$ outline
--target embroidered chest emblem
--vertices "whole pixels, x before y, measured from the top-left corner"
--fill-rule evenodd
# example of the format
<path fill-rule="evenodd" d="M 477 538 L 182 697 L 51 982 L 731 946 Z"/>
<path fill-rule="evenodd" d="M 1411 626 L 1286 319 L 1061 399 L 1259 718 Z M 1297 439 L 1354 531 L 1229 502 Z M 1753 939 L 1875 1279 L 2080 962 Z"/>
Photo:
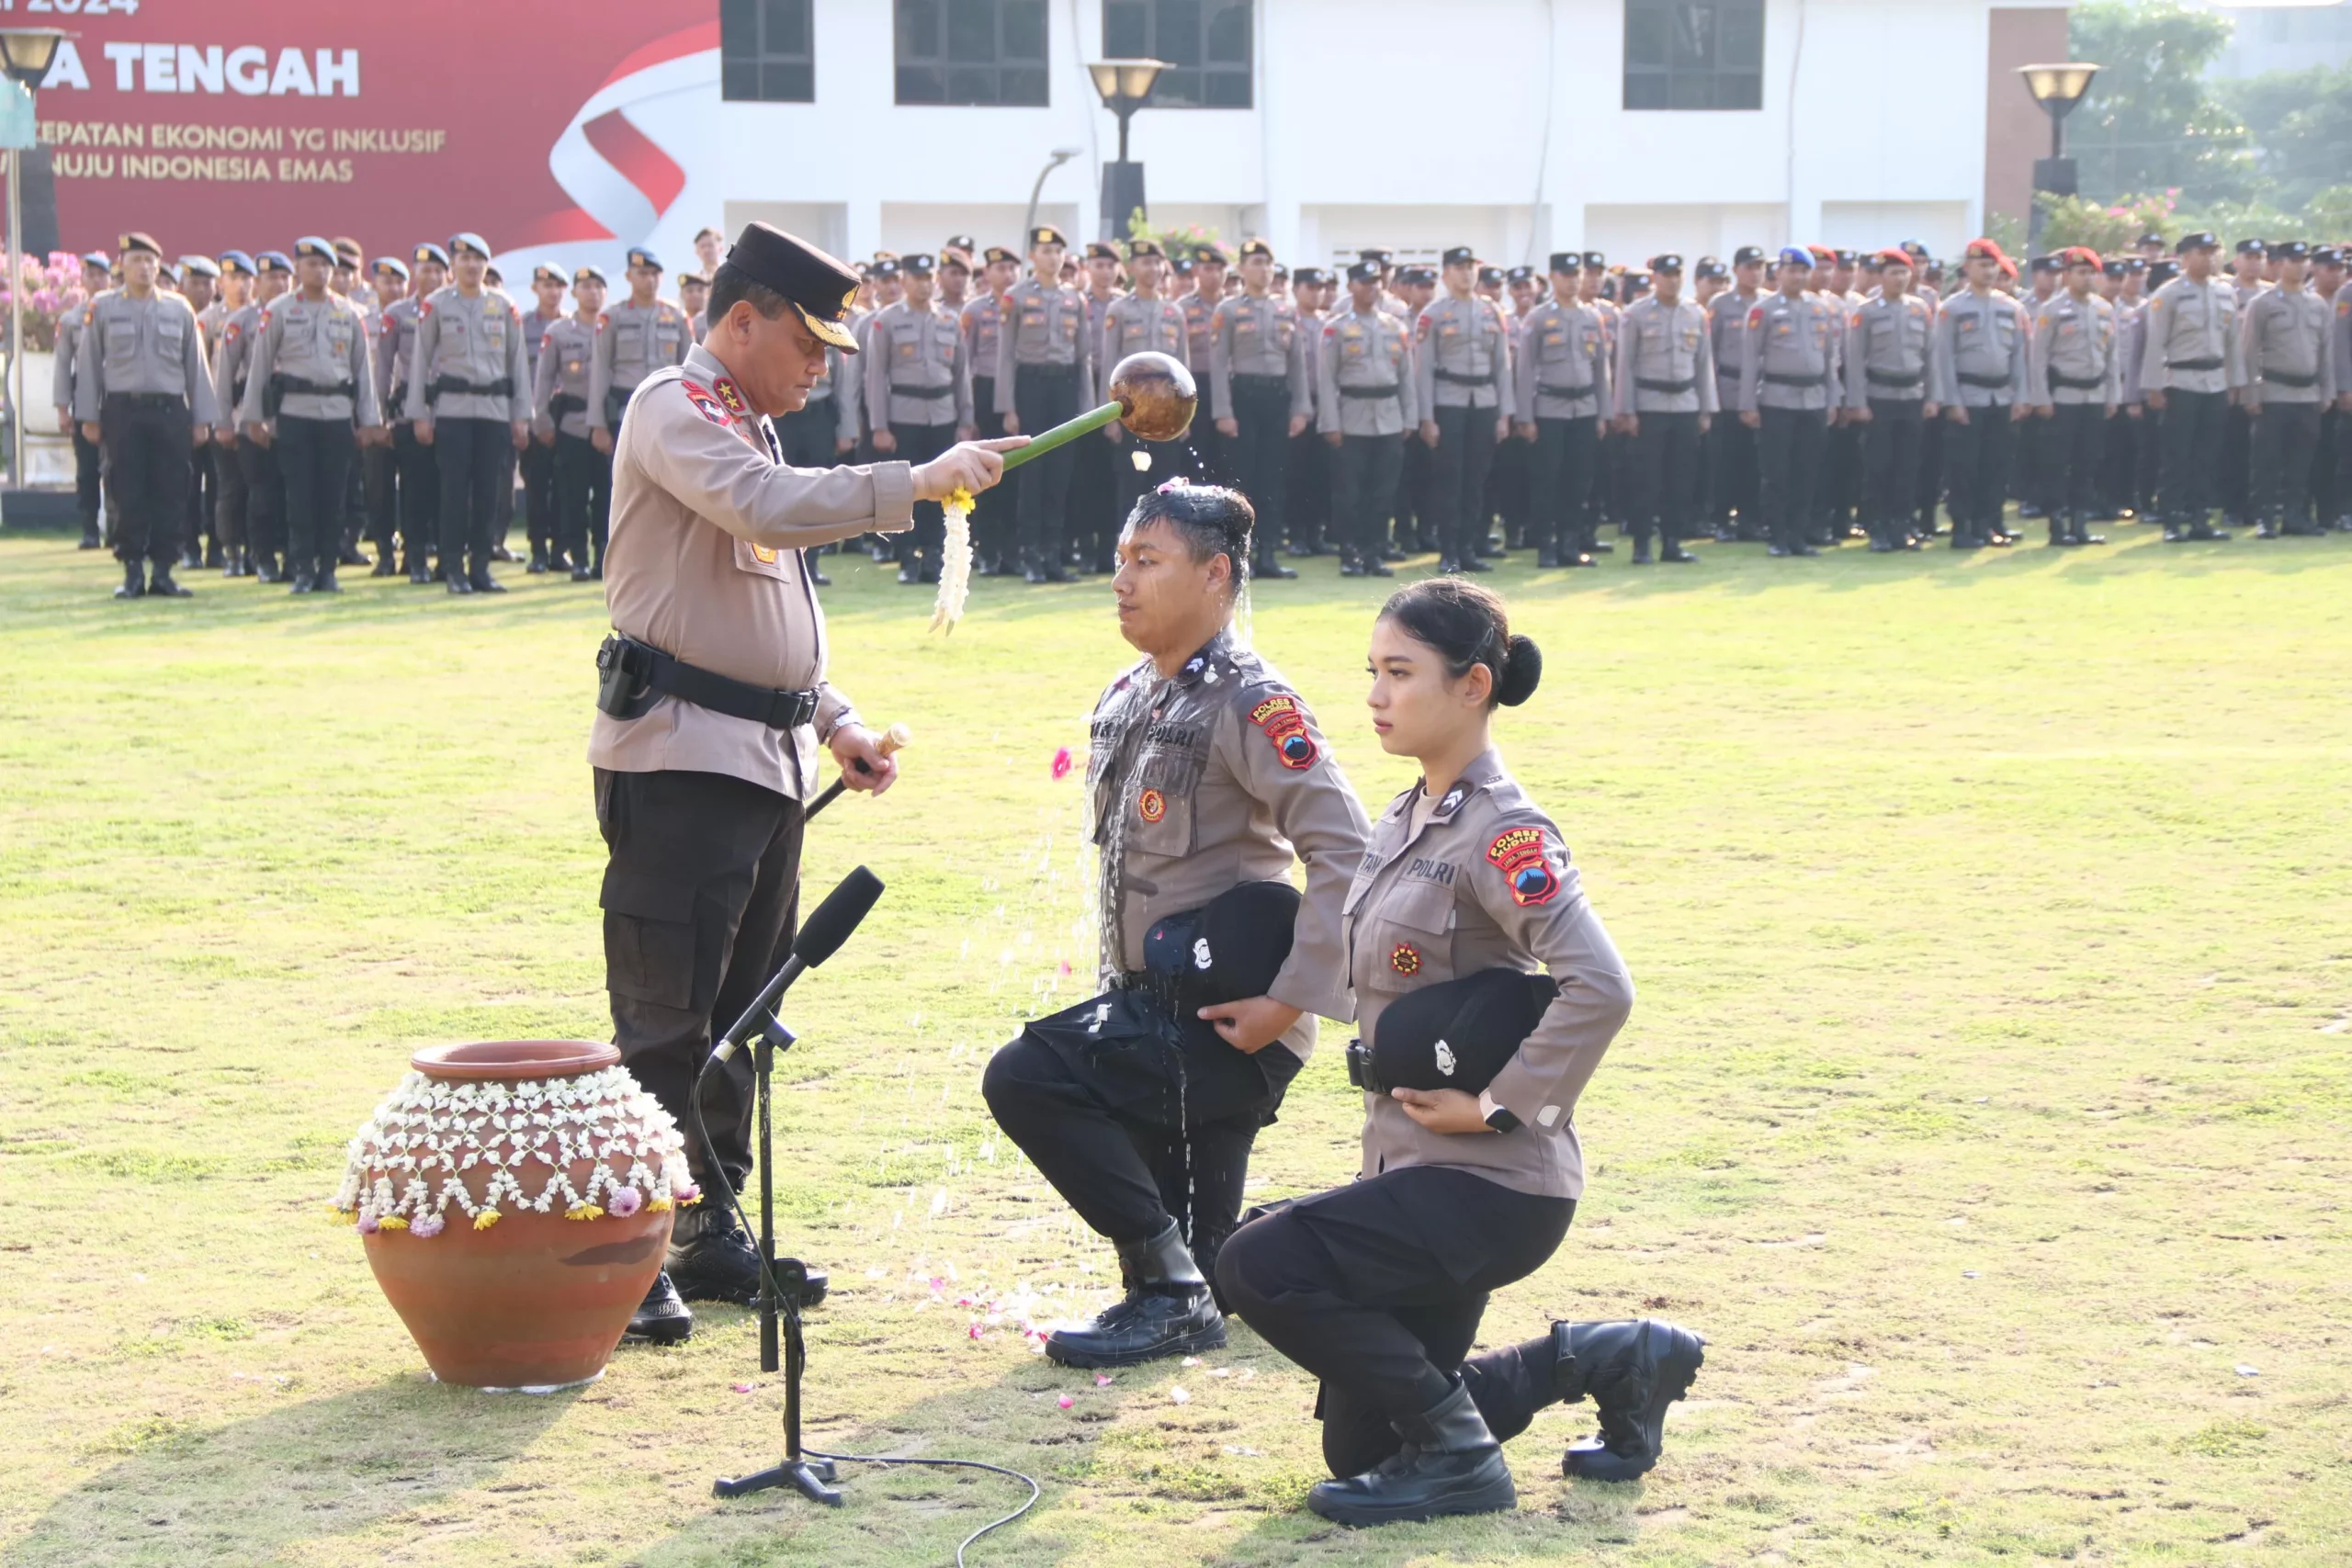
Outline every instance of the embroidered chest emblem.
<path fill-rule="evenodd" d="M 1389 956 L 1390 966 L 1397 975 L 1409 977 L 1418 975 L 1422 965 L 1422 957 L 1418 948 L 1410 942 L 1398 942 Z"/>
<path fill-rule="evenodd" d="M 1141 792 L 1137 803 L 1138 815 L 1146 823 L 1158 823 L 1165 817 L 1167 807 L 1166 798 L 1160 791 L 1155 788 L 1147 788 Z"/>
<path fill-rule="evenodd" d="M 1501 871 L 1509 885 L 1514 902 L 1524 908 L 1548 904 L 1559 890 L 1559 881 L 1546 860 L 1544 829 L 1536 827 L 1506 829 L 1490 842 L 1486 857 Z"/>

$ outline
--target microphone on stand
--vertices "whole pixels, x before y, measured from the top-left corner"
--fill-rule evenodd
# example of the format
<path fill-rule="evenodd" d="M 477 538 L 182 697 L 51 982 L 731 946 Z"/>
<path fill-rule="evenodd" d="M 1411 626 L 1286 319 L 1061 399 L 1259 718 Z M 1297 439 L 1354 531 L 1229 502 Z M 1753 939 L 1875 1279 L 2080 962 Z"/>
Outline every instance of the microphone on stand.
<path fill-rule="evenodd" d="M 862 864 L 847 874 L 799 928 L 785 965 L 714 1050 L 712 1059 L 724 1064 L 740 1051 L 743 1041 L 757 1031 L 763 1017 L 770 1015 L 778 998 L 804 972 L 820 965 L 842 947 L 877 902 L 886 886 Z"/>

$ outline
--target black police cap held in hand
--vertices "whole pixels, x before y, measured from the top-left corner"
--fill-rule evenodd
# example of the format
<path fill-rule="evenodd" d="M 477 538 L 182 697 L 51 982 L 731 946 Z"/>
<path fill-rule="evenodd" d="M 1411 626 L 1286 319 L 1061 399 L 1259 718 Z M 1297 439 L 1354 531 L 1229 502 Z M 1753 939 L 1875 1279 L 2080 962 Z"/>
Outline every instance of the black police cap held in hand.
<path fill-rule="evenodd" d="M 1288 883 L 1247 882 L 1227 891 L 1200 908 L 1161 918 L 1146 933 L 1144 948 L 1147 969 L 1171 980 L 1176 1021 L 1186 1034 L 1215 1036 L 1214 1026 L 1195 1017 L 1199 1009 L 1265 995 L 1290 954 L 1301 897 Z"/>
<path fill-rule="evenodd" d="M 821 250 L 765 222 L 752 221 L 741 231 L 725 262 L 790 302 L 819 339 L 849 352 L 855 353 L 858 343 L 846 323 L 861 282 L 855 270 Z"/>
<path fill-rule="evenodd" d="M 1349 1077 L 1353 1086 L 1380 1095 L 1398 1088 L 1426 1090 L 1454 1089 L 1475 1095 L 1485 1089 L 1538 1024 L 1558 988 L 1548 976 L 1499 967 L 1411 990 L 1382 1011 L 1370 1046 L 1354 1042 L 1348 1049 Z"/>

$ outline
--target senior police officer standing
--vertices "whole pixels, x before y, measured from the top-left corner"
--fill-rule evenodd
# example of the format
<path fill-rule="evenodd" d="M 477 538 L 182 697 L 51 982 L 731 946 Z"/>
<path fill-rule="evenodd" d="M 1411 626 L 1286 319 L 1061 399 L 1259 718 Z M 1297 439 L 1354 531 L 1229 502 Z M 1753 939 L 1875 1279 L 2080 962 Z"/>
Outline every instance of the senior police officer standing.
<path fill-rule="evenodd" d="M 929 253 L 899 257 L 902 299 L 880 310 L 865 327 L 865 404 L 874 417 L 874 451 L 917 465 L 933 460 L 958 440 L 970 441 L 978 434 L 971 401 L 969 368 L 960 322 L 933 299 L 935 260 Z M 934 584 L 939 581 L 944 546 L 944 513 L 936 502 L 926 500 L 916 503 L 910 547 L 903 547 L 899 581 L 904 584 Z"/>
<path fill-rule="evenodd" d="M 243 401 L 234 413 L 244 439 L 275 450 L 287 500 L 291 593 L 336 592 L 342 510 L 356 447 L 354 425 L 373 442 L 379 423 L 365 321 L 348 299 L 327 288 L 336 259 L 329 241 L 307 236 L 295 248 L 299 290 L 276 300 L 263 311 Z"/>
<path fill-rule="evenodd" d="M 1660 537 L 1659 560 L 1687 564 L 1698 559 L 1681 546 L 1695 525 L 1701 442 L 1719 407 L 1706 315 L 1696 304 L 1681 299 L 1682 258 L 1668 253 L 1650 259 L 1657 291 L 1624 310 L 1616 327 L 1614 389 L 1617 430 L 1629 438 L 1624 505 L 1636 541 L 1632 564 L 1649 564 L 1653 532 Z M 1592 260 L 1588 255 L 1586 276 L 1591 276 Z"/>
<path fill-rule="evenodd" d="M 74 412 L 85 439 L 104 446 L 107 483 L 118 503 L 115 552 L 126 573 L 117 598 L 191 596 L 172 576 L 187 508 L 191 451 L 219 418 L 199 326 L 185 299 L 156 288 L 163 254 L 145 233 L 130 233 L 119 244 L 125 285 L 91 299 L 79 338 L 74 387 Z"/>
<path fill-rule="evenodd" d="M 2241 403 L 2253 424 L 2251 504 L 2258 538 L 2318 535 L 2324 530 L 2313 514 L 2312 479 L 2320 434 L 2321 413 L 2339 391 L 2330 352 L 2331 303 L 2306 286 L 2303 271 L 2310 258 L 2309 245 L 2301 241 L 2271 244 L 2267 253 L 2280 269 L 2276 287 L 2262 291 L 2243 310 L 2239 336 Z"/>
<path fill-rule="evenodd" d="M 1910 525 L 1917 510 L 1922 450 L 1929 432 L 1925 423 L 1938 416 L 1930 359 L 1934 340 L 1934 307 L 1909 291 L 1915 275 L 1914 257 L 1899 248 L 1880 253 L 1882 290 L 1851 311 L 1844 354 L 1848 416 L 1864 426 L 1862 512 L 1874 553 L 1919 547 L 1919 537 Z"/>
<path fill-rule="evenodd" d="M 823 543 L 910 527 L 914 502 L 995 483 L 1008 442 L 959 446 L 917 468 L 898 461 L 811 471 L 784 466 L 771 420 L 800 404 L 833 350 L 855 352 L 847 321 L 858 277 L 842 263 L 770 225 L 747 225 L 714 276 L 705 342 L 648 378 L 624 416 L 614 454 L 614 517 L 605 589 L 616 636 L 598 660 L 605 672 L 590 746 L 598 823 L 611 852 L 602 889 L 608 990 L 623 1066 L 683 1124 L 690 1126 L 688 1099 L 717 1032 L 746 1009 L 781 963 L 796 930 L 803 813 L 824 747 L 856 789 L 887 789 L 896 773 L 842 693 L 827 682 L 825 627 L 802 550 Z M 739 1190 L 752 1167 L 747 1056 L 706 1100 L 718 1168 L 695 1139 L 687 1156 L 705 1197 L 678 1213 L 669 1263 L 631 1327 L 639 1336 L 676 1340 L 692 1326 L 679 1296 L 747 1303 L 757 1291 L 758 1256 L 713 1179 Z"/>
<path fill-rule="evenodd" d="M 1826 412 L 1843 400 L 1838 389 L 1844 327 L 1843 301 L 1828 289 L 1813 292 L 1814 258 L 1807 250 L 1791 245 L 1781 253 L 1777 291 L 1751 307 L 1747 317 L 1739 393 L 1739 422 L 1756 432 L 1760 502 L 1774 558 L 1818 555 L 1807 536 L 1826 468 Z"/>
<path fill-rule="evenodd" d="M 407 403 L 418 442 L 435 448 L 439 473 L 439 565 L 449 593 L 505 591 L 489 572 L 492 524 L 506 515 L 499 487 L 508 475 L 507 454 L 528 441 L 529 390 L 525 377 L 520 313 L 505 292 L 483 285 L 491 253 L 486 241 L 469 231 L 453 237 L 449 246 L 457 281 L 426 299 L 420 309 Z"/>
<path fill-rule="evenodd" d="M 1400 316 L 1382 308 L 1382 263 L 1363 258 L 1346 269 L 1351 304 L 1322 325 L 1318 346 L 1318 431 L 1336 450 L 1332 473 L 1333 513 L 1340 534 L 1342 576 L 1391 577 L 1395 572 L 1383 559 L 1393 499 L 1397 491 L 1407 433 L 1419 425 L 1419 408 L 1409 329 Z"/>
<path fill-rule="evenodd" d="M 1610 404 L 1610 355 L 1606 328 L 1598 311 L 1576 298 L 1581 257 L 1571 251 L 1551 256 L 1552 296 L 1523 318 L 1515 362 L 1514 403 L 1522 437 L 1532 443 L 1529 475 L 1533 534 L 1540 567 L 1593 567 L 1598 515 L 1594 504 L 1601 434 Z"/>
<path fill-rule="evenodd" d="M 1995 242 L 1979 238 L 1966 247 L 1966 288 L 1948 298 L 1938 315 L 1934 363 L 1941 381 L 1936 392 L 1947 421 L 1944 469 L 1953 522 L 1952 548 L 1965 550 L 2012 542 L 2002 521 L 2008 491 L 2013 422 L 2024 408 L 2030 328 L 2019 302 L 1992 287 L 2006 260 Z"/>
<path fill-rule="evenodd" d="M 2159 492 L 2165 542 L 2221 541 L 2231 536 L 2211 526 L 2211 512 L 2222 502 L 2221 487 L 2226 415 L 2233 367 L 2237 363 L 2238 318 L 2233 286 L 2213 272 L 2219 239 L 2208 231 L 2182 235 L 2176 247 L 2183 273 L 2157 288 L 2148 302 L 2141 381 L 2146 406 L 2160 416 L 2161 468 Z"/>

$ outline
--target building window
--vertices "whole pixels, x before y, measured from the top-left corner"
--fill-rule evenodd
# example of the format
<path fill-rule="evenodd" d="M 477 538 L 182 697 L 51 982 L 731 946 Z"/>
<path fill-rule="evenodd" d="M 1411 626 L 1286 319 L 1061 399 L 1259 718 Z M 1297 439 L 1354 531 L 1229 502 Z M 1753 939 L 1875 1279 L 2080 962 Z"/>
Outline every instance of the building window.
<path fill-rule="evenodd" d="M 814 102 L 810 0 L 720 0 L 722 98 L 734 101 Z"/>
<path fill-rule="evenodd" d="M 1760 108 L 1764 0 L 1625 0 L 1623 107 L 1628 110 L 1756 110 Z"/>
<path fill-rule="evenodd" d="M 896 0 L 896 101 L 901 105 L 953 105 L 1043 107 L 1048 104 L 1046 0 Z"/>
<path fill-rule="evenodd" d="M 1102 11 L 1105 58 L 1156 58 L 1170 64 L 1156 82 L 1151 99 L 1153 106 L 1248 109 L 1252 107 L 1252 0 L 1104 0 Z"/>

